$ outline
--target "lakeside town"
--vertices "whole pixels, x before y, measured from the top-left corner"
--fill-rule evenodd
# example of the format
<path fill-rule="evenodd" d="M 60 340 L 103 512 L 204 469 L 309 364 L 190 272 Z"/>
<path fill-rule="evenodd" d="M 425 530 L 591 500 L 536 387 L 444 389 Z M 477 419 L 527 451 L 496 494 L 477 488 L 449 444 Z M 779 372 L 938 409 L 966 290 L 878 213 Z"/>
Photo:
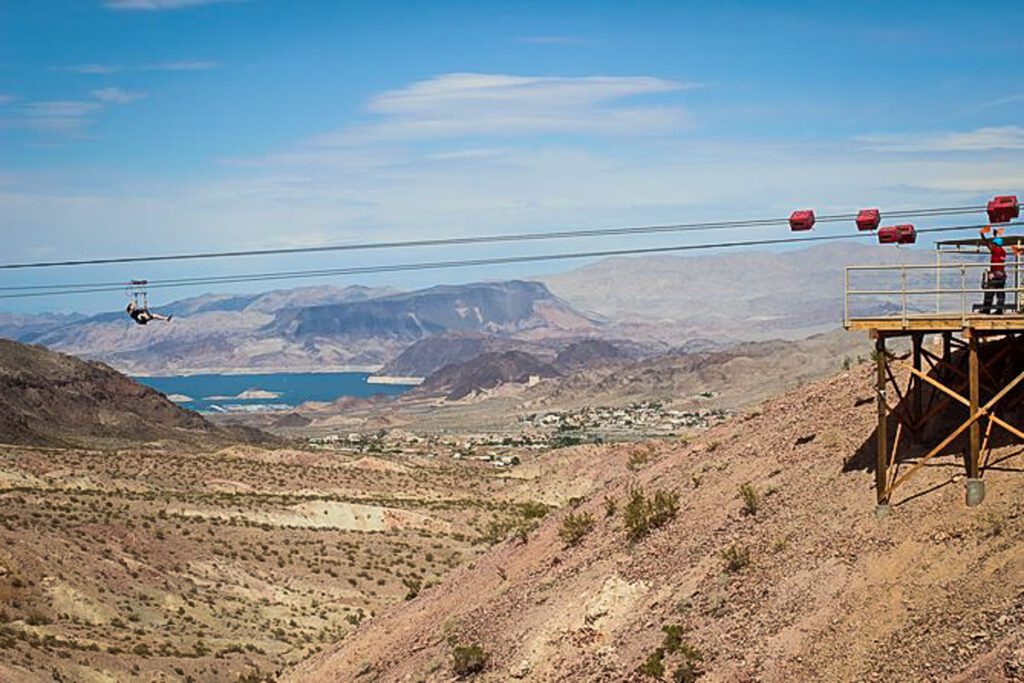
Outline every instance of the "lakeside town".
<path fill-rule="evenodd" d="M 687 411 L 670 409 L 659 401 L 645 401 L 620 407 L 589 407 L 572 411 L 555 411 L 530 414 L 519 418 L 520 431 L 516 434 L 499 433 L 455 434 L 419 434 L 402 428 L 382 429 L 367 433 L 359 432 L 320 435 L 308 438 L 308 443 L 313 449 L 337 451 L 353 454 L 382 454 L 416 457 L 448 457 L 453 459 L 485 462 L 499 468 L 513 467 L 521 463 L 522 455 L 582 444 L 636 441 L 653 438 L 684 438 L 723 422 L 731 416 L 730 411 L 714 408 Z"/>

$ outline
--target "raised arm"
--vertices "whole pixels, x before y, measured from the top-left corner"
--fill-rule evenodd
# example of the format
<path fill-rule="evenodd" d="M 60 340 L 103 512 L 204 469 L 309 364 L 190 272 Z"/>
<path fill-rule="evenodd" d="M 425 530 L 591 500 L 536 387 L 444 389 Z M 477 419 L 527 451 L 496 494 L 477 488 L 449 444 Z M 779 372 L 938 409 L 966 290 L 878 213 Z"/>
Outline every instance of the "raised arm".
<path fill-rule="evenodd" d="M 993 248 L 992 242 L 989 238 L 988 234 L 991 230 L 991 226 L 984 226 L 979 230 L 980 237 L 984 244 L 991 252 Z"/>

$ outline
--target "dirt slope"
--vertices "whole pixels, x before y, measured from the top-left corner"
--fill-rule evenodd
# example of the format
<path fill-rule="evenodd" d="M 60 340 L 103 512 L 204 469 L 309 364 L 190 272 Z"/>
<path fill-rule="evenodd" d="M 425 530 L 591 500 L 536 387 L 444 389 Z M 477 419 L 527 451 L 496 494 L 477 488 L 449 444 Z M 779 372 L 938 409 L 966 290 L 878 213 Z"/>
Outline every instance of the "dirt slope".
<path fill-rule="evenodd" d="M 592 449 L 586 461 L 572 464 L 590 478 L 576 511 L 591 512 L 597 524 L 578 546 L 567 549 L 557 534 L 569 508 L 553 513 L 526 541 L 510 539 L 397 610 L 367 623 L 335 648 L 304 662 L 287 681 L 454 681 L 452 647 L 480 644 L 489 656 L 482 681 L 655 681 L 636 671 L 664 642 L 663 626 L 682 626 L 682 641 L 703 655 L 699 665 L 708 681 L 816 681 L 1019 680 L 1024 674 L 1024 480 L 1019 452 L 1005 448 L 993 452 L 994 468 L 985 473 L 989 496 L 982 507 L 967 510 L 954 456 L 939 458 L 899 492 L 892 516 L 881 520 L 873 516 L 872 472 L 865 469 L 875 417 L 869 366 L 862 366 L 776 398 L 758 412 L 712 429 L 695 442 Z M 630 487 L 679 492 L 679 515 L 637 542 L 627 540 L 622 513 Z M 761 499 L 756 514 L 744 514 L 739 489 L 749 481 Z M 730 570 L 723 552 L 749 553 L 749 564 Z M 666 681 L 683 659 L 678 651 L 664 656 Z M 606 500 L 616 501 L 617 512 L 606 517 Z"/>
<path fill-rule="evenodd" d="M 24 445 L 60 446 L 86 444 L 90 445 L 163 441 L 175 442 L 245 440 L 258 434 L 232 434 L 209 423 L 196 413 L 178 407 L 159 393 L 138 383 L 100 363 L 84 361 L 36 346 L 30 346 L 0 339 L 0 443 Z"/>

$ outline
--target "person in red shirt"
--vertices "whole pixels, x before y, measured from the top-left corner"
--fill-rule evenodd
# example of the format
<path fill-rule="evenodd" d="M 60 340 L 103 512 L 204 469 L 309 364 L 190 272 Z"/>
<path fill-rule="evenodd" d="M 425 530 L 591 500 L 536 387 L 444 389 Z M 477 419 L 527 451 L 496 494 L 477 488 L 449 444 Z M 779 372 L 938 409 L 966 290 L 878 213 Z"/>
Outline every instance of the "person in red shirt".
<path fill-rule="evenodd" d="M 990 269 L 985 272 L 982 283 L 982 288 L 986 290 L 981 313 L 986 315 L 991 314 L 1001 315 L 1006 308 L 1005 299 L 1006 301 L 1005 286 L 1007 277 L 1005 265 L 1007 257 L 1007 252 L 1003 245 L 1002 231 L 998 231 L 993 239 L 989 239 L 988 233 L 991 228 L 987 226 L 980 231 L 982 242 L 990 250 Z"/>

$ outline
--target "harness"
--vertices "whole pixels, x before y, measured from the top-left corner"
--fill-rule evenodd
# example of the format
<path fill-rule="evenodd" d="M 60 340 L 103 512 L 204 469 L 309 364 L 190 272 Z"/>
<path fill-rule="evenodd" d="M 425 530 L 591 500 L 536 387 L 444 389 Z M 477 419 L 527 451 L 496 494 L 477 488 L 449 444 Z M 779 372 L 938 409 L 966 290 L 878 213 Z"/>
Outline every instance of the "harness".
<path fill-rule="evenodd" d="M 131 299 L 131 303 L 133 307 L 129 314 L 132 319 L 139 325 L 146 325 L 151 318 L 149 313 L 147 288 L 148 284 L 148 280 L 132 280 L 126 292 Z"/>

